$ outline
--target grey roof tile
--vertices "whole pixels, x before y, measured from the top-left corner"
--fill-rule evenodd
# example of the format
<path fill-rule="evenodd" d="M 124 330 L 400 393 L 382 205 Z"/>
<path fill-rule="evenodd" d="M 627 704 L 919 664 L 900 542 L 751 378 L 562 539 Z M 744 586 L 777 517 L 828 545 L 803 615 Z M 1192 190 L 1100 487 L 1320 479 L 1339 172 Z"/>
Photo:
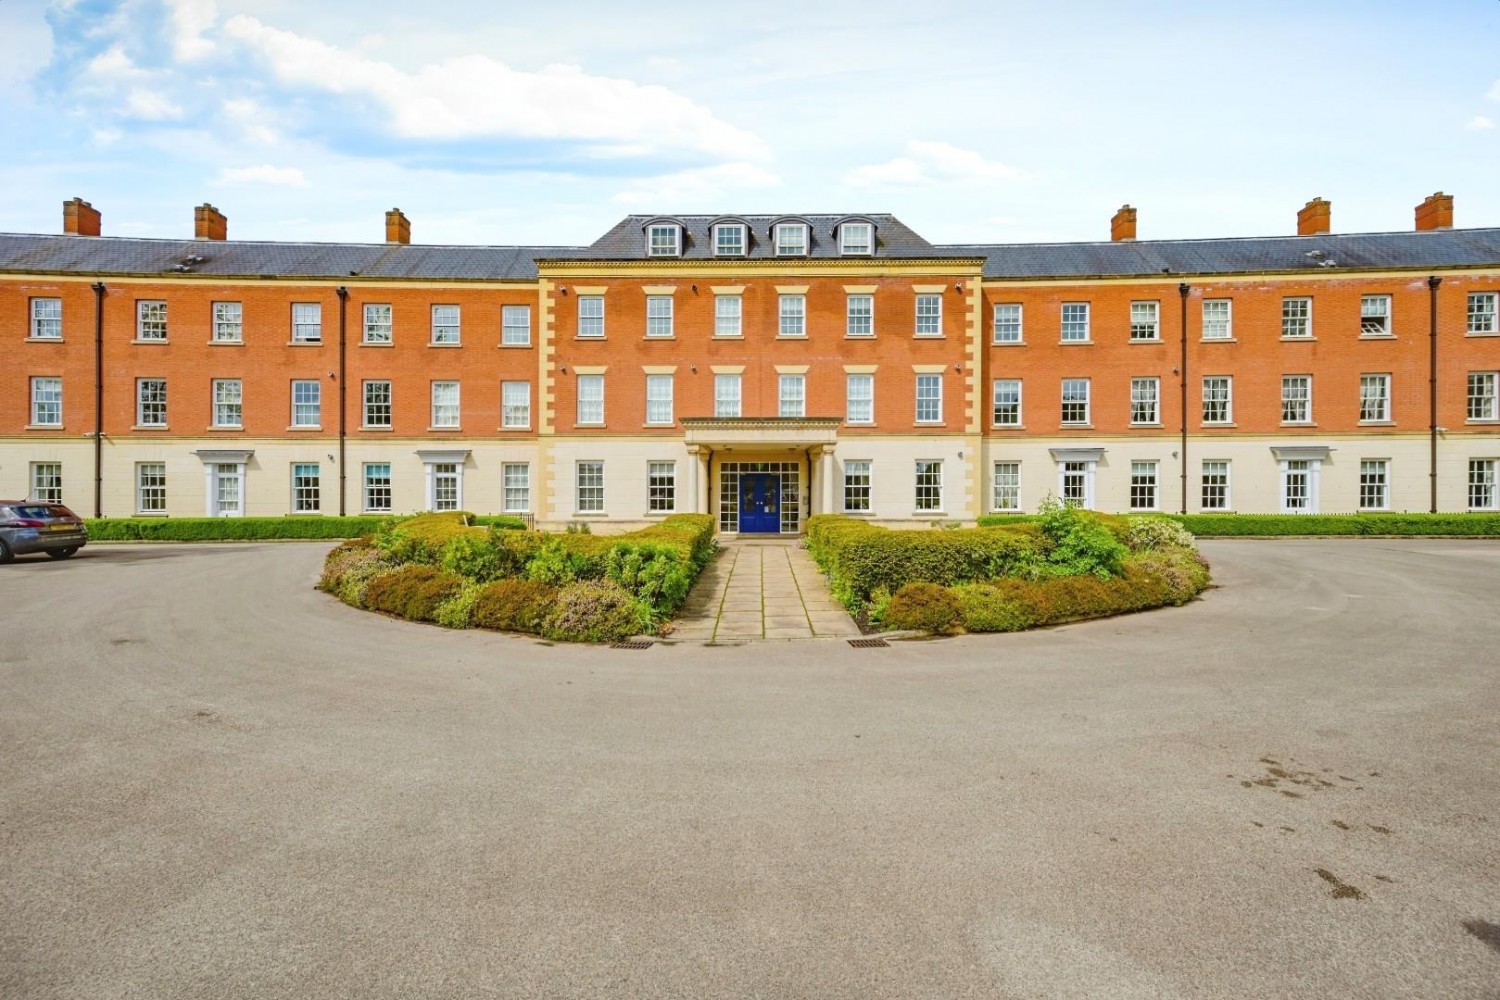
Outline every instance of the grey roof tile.
<path fill-rule="evenodd" d="M 727 215 L 631 215 L 622 220 L 590 246 L 580 250 L 570 259 L 589 260 L 645 259 L 645 228 L 649 222 L 680 222 L 684 231 L 683 259 L 713 259 L 711 228 L 715 222 L 743 221 L 749 227 L 750 241 L 746 257 L 753 259 L 773 259 L 772 226 L 780 221 L 803 221 L 810 226 L 809 257 L 819 259 L 840 257 L 836 229 L 839 223 L 848 220 L 872 222 L 876 230 L 876 258 L 932 259 L 948 256 L 946 249 L 937 248 L 889 213 L 850 214 Z"/>

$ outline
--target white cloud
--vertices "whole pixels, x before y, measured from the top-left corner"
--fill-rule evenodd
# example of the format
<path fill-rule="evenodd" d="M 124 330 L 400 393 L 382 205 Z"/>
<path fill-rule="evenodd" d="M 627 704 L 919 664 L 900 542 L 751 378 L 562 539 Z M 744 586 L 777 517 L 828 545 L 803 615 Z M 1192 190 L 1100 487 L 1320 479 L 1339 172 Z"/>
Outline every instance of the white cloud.
<path fill-rule="evenodd" d="M 776 186 L 781 182 L 779 177 L 757 165 L 740 162 L 674 172 L 638 181 L 612 198 L 615 203 L 655 208 L 666 212 L 717 203 L 728 191 L 736 189 L 762 189 Z"/>
<path fill-rule="evenodd" d="M 1486 95 L 1489 100 L 1500 101 L 1500 80 L 1497 80 L 1493 85 Z"/>
<path fill-rule="evenodd" d="M 301 169 L 293 167 L 277 167 L 270 164 L 237 168 L 222 168 L 214 183 L 218 185 L 247 184 L 259 184 L 294 187 L 308 187 L 308 182 Z"/>
<path fill-rule="evenodd" d="M 204 32 L 214 24 L 217 14 L 215 0 L 165 0 L 170 12 L 171 41 L 175 57 L 179 60 L 193 60 L 201 58 L 213 52 L 215 44 L 203 36 Z"/>
<path fill-rule="evenodd" d="M 141 119 L 153 121 L 182 117 L 183 109 L 161 93 L 146 87 L 135 87 L 130 90 L 123 110 L 128 115 Z"/>
<path fill-rule="evenodd" d="M 575 140 L 656 150 L 689 150 L 733 160 L 762 160 L 769 155 L 764 143 L 754 135 L 720 120 L 706 109 L 664 87 L 587 74 L 577 66 L 553 65 L 536 72 L 517 71 L 485 55 L 459 56 L 409 72 L 380 61 L 262 23 L 253 17 L 239 14 L 225 23 L 224 33 L 250 47 L 268 62 L 275 76 L 286 83 L 375 98 L 387 111 L 396 134 L 405 138 L 460 139 L 484 136 Z"/>
<path fill-rule="evenodd" d="M 1019 170 L 1009 165 L 987 160 L 977 152 L 957 147 L 945 142 L 911 140 L 906 143 L 906 155 L 894 158 L 884 163 L 861 166 L 844 175 L 844 184 L 857 189 L 875 189 L 897 187 L 924 187 L 948 183 L 972 183 L 984 181 L 1015 180 L 1025 175 Z"/>
<path fill-rule="evenodd" d="M 224 100 L 221 105 L 222 113 L 240 132 L 243 137 L 258 144 L 267 145 L 278 143 L 280 136 L 271 125 L 273 115 L 258 102 L 250 97 Z"/>
<path fill-rule="evenodd" d="M 1489 130 L 1495 128 L 1495 122 L 1487 116 L 1477 115 L 1468 122 L 1465 127 L 1471 130 Z"/>
<path fill-rule="evenodd" d="M 120 45 L 116 45 L 91 59 L 88 65 L 88 74 L 108 81 L 124 81 L 145 79 L 151 76 L 149 72 L 136 66 Z"/>

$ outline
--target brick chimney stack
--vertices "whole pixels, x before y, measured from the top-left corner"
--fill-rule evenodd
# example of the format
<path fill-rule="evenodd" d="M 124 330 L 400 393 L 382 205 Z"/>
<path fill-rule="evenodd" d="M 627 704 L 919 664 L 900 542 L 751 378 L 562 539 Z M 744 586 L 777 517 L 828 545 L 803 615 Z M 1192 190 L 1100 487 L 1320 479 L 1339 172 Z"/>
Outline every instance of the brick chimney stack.
<path fill-rule="evenodd" d="M 195 239 L 204 240 L 223 241 L 227 239 L 227 219 L 220 211 L 210 204 L 206 202 L 194 208 Z"/>
<path fill-rule="evenodd" d="M 1300 210 L 1297 217 L 1299 236 L 1326 234 L 1331 231 L 1331 203 L 1319 197 L 1315 197 Z"/>
<path fill-rule="evenodd" d="M 63 217 L 64 233 L 70 235 L 96 237 L 101 236 L 101 213 L 79 197 L 63 202 Z"/>
<path fill-rule="evenodd" d="M 386 213 L 386 243 L 409 245 L 411 241 L 411 228 L 410 221 L 399 208 L 394 208 Z"/>
<path fill-rule="evenodd" d="M 1111 241 L 1134 241 L 1136 237 L 1137 210 L 1126 203 L 1116 212 L 1111 221 Z"/>
<path fill-rule="evenodd" d="M 1443 230 L 1453 228 L 1453 196 L 1438 192 L 1427 198 L 1415 208 L 1415 230 L 1420 231 Z"/>

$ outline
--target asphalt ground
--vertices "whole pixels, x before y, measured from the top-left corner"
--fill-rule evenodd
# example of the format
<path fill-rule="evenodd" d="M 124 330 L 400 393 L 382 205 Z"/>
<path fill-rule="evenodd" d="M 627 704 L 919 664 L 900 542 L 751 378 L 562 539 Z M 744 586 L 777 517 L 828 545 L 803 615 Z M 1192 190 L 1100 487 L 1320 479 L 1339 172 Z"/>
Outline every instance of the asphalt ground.
<path fill-rule="evenodd" d="M 1205 542 L 1219 586 L 1190 606 L 1018 635 L 965 637 L 858 651 L 840 640 L 619 650 L 559 646 L 498 634 L 452 632 L 356 612 L 311 589 L 326 545 L 90 546 L 71 562 L 21 560 L 0 574 L 0 998 L 529 997 L 1500 998 L 1500 545 L 1472 540 Z"/>

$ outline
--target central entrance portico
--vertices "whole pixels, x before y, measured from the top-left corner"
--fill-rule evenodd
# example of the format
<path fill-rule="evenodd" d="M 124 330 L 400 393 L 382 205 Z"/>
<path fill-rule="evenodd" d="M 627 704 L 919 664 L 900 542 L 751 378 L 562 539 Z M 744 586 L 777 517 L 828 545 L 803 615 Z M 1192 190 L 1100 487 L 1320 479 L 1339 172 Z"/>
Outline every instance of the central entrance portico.
<path fill-rule="evenodd" d="M 832 510 L 833 450 L 841 420 L 834 418 L 686 418 L 682 420 L 688 451 L 697 457 L 698 509 L 714 514 L 720 533 L 750 536 L 801 534 L 806 515 Z"/>

